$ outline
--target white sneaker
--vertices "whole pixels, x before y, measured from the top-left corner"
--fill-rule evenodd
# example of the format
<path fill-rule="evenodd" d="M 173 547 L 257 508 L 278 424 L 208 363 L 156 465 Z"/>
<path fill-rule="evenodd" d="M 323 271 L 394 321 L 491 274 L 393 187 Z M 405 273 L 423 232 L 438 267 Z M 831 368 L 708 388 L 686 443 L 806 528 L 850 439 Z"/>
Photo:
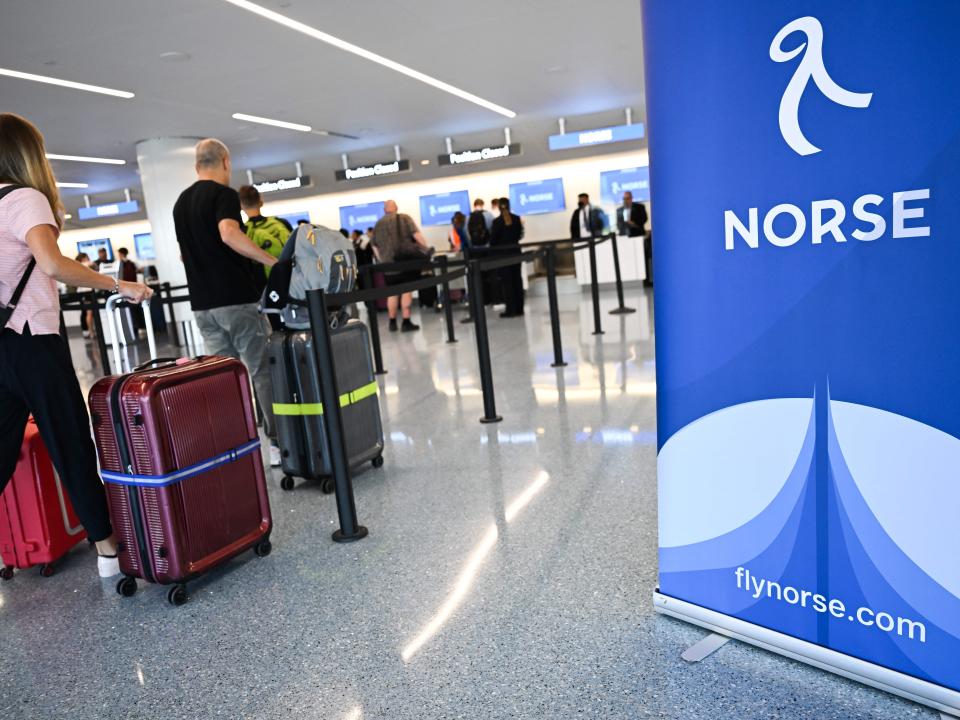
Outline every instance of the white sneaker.
<path fill-rule="evenodd" d="M 111 557 L 100 555 L 98 555 L 98 573 L 101 578 L 111 578 L 120 575 L 121 572 L 118 559 L 116 556 Z"/>
<path fill-rule="evenodd" d="M 91 336 L 90 332 L 88 331 L 82 331 L 82 337 L 85 339 L 89 339 Z"/>
<path fill-rule="evenodd" d="M 280 467 L 282 463 L 282 456 L 280 448 L 276 445 L 271 444 L 269 447 L 269 459 L 271 467 Z"/>

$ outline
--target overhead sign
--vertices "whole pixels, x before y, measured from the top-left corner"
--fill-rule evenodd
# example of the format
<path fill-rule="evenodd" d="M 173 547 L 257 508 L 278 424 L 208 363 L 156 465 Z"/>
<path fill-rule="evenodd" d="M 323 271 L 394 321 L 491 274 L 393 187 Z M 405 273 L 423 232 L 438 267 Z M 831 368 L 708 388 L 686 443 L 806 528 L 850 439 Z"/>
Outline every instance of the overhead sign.
<path fill-rule="evenodd" d="M 452 192 L 425 196 L 420 196 L 421 226 L 427 226 L 446 225 L 451 223 L 452 217 L 457 211 L 469 216 L 471 210 L 468 190 Z"/>
<path fill-rule="evenodd" d="M 404 159 L 388 162 L 378 163 L 370 165 L 364 165 L 335 171 L 336 180 L 341 181 L 363 179 L 372 177 L 387 176 L 410 171 L 410 164 L 409 160 Z"/>
<path fill-rule="evenodd" d="M 655 307 L 669 331 L 657 337 L 659 577 L 658 609 L 927 702 L 960 715 L 960 534 L 956 530 L 960 493 L 960 384 L 955 381 L 960 350 L 957 316 L 960 299 L 960 169 L 956 152 L 960 129 L 960 65 L 956 40 L 960 3 L 888 3 L 882 13 L 863 14 L 863 3 L 833 0 L 806 1 L 801 18 L 792 0 L 734 4 L 700 0 L 683 4 L 643 0 L 644 46 L 653 179 L 657 191 Z M 704 62 L 704 48 L 724 47 Z"/>
<path fill-rule="evenodd" d="M 600 178 L 601 184 L 601 201 L 606 204 L 621 205 L 623 200 L 623 194 L 628 191 L 632 193 L 634 201 L 650 201 L 649 168 L 644 166 L 610 171 L 601 172 Z"/>
<path fill-rule="evenodd" d="M 341 227 L 345 228 L 350 231 L 357 229 L 365 232 L 368 227 L 373 227 L 376 223 L 384 214 L 384 202 L 378 202 L 339 207 Z"/>
<path fill-rule="evenodd" d="M 137 213 L 139 209 L 138 201 L 133 200 L 118 203 L 87 207 L 80 207 L 78 211 L 78 216 L 80 220 L 91 220 L 101 218 Z"/>
<path fill-rule="evenodd" d="M 645 129 L 643 123 L 634 123 L 627 125 L 614 126 L 578 132 L 571 132 L 549 136 L 549 147 L 550 151 L 564 150 L 597 145 L 628 141 L 641 140 L 645 135 Z"/>
<path fill-rule="evenodd" d="M 500 159 L 522 154 L 521 144 L 515 143 L 500 146 L 486 147 L 476 149 L 453 152 L 438 156 L 438 162 L 440 166 L 461 165 Z"/>
<path fill-rule="evenodd" d="M 566 207 L 562 177 L 544 180 L 511 184 L 509 188 L 509 195 L 513 213 L 523 216 L 563 211 Z"/>
<path fill-rule="evenodd" d="M 253 185 L 261 194 L 292 190 L 310 186 L 311 182 L 310 176 L 305 175 L 296 177 L 265 181 Z"/>

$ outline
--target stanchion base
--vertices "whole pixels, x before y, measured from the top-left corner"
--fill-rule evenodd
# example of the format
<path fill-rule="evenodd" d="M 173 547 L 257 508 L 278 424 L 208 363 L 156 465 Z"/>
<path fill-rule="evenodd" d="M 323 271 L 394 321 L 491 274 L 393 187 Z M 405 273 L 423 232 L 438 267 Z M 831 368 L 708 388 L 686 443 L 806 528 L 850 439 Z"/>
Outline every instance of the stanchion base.
<path fill-rule="evenodd" d="M 340 528 L 332 534 L 333 541 L 339 543 L 347 543 L 356 541 L 368 536 L 368 529 L 364 526 L 357 526 L 355 533 L 349 536 L 344 534 Z"/>
<path fill-rule="evenodd" d="M 617 315 L 635 313 L 637 309 L 624 306 L 622 306 L 609 311 L 609 314 L 613 315 Z"/>
<path fill-rule="evenodd" d="M 469 316 L 460 320 L 461 324 L 466 324 L 473 323 L 474 321 L 473 316 Z"/>
<path fill-rule="evenodd" d="M 383 375 L 388 374 L 388 371 L 386 370 L 375 371 L 375 375 Z"/>
<path fill-rule="evenodd" d="M 446 344 L 454 344 L 458 342 L 457 338 L 452 340 L 448 340 L 447 339 Z"/>
<path fill-rule="evenodd" d="M 569 364 L 566 362 L 562 362 L 558 363 L 551 363 L 551 367 L 555 368 L 564 367 L 565 367 Z"/>
<path fill-rule="evenodd" d="M 504 419 L 499 415 L 492 418 L 481 417 L 479 421 L 483 424 L 488 424 L 501 422 Z"/>
<path fill-rule="evenodd" d="M 596 331 L 591 334 L 595 336 L 605 334 L 605 331 L 599 330 L 601 331 Z"/>

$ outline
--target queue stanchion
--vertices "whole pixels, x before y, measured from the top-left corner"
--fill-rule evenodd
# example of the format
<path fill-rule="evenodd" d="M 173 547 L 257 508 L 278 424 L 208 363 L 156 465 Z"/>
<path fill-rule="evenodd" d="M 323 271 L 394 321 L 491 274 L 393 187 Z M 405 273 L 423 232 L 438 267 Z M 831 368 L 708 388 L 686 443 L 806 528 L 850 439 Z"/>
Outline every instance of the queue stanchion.
<path fill-rule="evenodd" d="M 379 328 L 379 315 L 376 303 L 376 300 L 367 300 L 365 303 L 367 310 L 371 343 L 373 352 L 375 370 L 375 374 L 382 375 L 387 373 L 383 366 L 381 343 Z M 362 266 L 364 277 L 364 289 L 370 289 L 374 288 L 372 265 L 367 265 Z"/>
<path fill-rule="evenodd" d="M 442 285 L 442 301 L 444 309 L 447 333 L 447 343 L 449 344 L 458 342 L 455 336 L 452 302 L 451 304 L 449 280 L 446 277 L 448 270 L 448 259 L 446 255 L 440 255 L 437 259 L 440 265 L 440 271 L 443 278 Z"/>
<path fill-rule="evenodd" d="M 594 322 L 594 330 L 593 335 L 599 335 L 604 333 L 601 326 L 601 317 L 599 295 L 599 288 L 597 272 L 596 251 L 596 239 L 592 234 L 588 240 L 588 247 L 590 268 L 591 288 Z"/>
<path fill-rule="evenodd" d="M 617 236 L 614 232 L 609 235 L 612 247 L 615 275 L 615 280 L 618 302 L 618 307 L 613 309 L 608 313 L 614 315 L 636 313 L 636 309 L 625 306 L 624 299 L 624 295 L 619 256 Z"/>
<path fill-rule="evenodd" d="M 170 329 L 170 339 L 174 345 L 179 347 L 180 343 L 176 319 L 171 286 L 169 282 L 166 282 L 161 285 L 162 302 L 169 314 L 169 318 L 165 315 L 164 317 L 166 326 Z"/>
<path fill-rule="evenodd" d="M 91 302 L 93 321 L 93 329 L 95 333 L 101 364 L 105 375 L 109 375 L 111 371 L 110 359 L 104 334 L 104 330 L 99 308 L 99 302 L 94 291 L 89 294 Z"/>
<path fill-rule="evenodd" d="M 480 422 L 485 424 L 499 422 L 503 420 L 502 416 L 497 415 L 495 401 L 486 318 L 482 286 L 482 281 L 480 265 L 478 260 L 472 260 L 469 264 L 469 291 L 472 313 L 474 320 L 479 369 L 484 409 L 484 416 L 480 418 Z"/>
<path fill-rule="evenodd" d="M 563 358 L 562 339 L 561 333 L 556 280 L 556 247 L 551 244 L 546 247 L 547 282 L 550 318 L 552 333 L 554 360 L 552 367 L 563 367 L 567 365 Z"/>
<path fill-rule="evenodd" d="M 326 430 L 326 438 L 335 486 L 336 501 L 340 528 L 333 533 L 332 537 L 335 542 L 344 543 L 356 541 L 368 535 L 368 529 L 358 523 L 349 464 L 347 457 L 340 402 L 340 395 L 337 385 L 325 293 L 321 290 L 309 290 L 306 294 L 311 330 L 313 337 L 313 350 L 317 364 Z"/>
<path fill-rule="evenodd" d="M 72 355 L 63 311 L 61 310 L 59 314 L 60 332 L 61 337 L 62 337 L 66 347 L 68 356 L 70 359 L 72 366 L 73 362 Z"/>

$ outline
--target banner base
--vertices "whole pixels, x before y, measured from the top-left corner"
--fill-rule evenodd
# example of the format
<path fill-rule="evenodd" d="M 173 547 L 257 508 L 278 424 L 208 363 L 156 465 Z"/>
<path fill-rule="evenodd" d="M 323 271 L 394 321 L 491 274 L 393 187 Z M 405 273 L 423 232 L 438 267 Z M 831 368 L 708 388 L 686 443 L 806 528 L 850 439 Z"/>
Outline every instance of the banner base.
<path fill-rule="evenodd" d="M 960 693 L 853 657 L 842 653 L 668 596 L 654 591 L 653 598 L 655 611 L 699 626 L 711 631 L 787 657 L 938 710 L 946 720 L 960 716 Z"/>

